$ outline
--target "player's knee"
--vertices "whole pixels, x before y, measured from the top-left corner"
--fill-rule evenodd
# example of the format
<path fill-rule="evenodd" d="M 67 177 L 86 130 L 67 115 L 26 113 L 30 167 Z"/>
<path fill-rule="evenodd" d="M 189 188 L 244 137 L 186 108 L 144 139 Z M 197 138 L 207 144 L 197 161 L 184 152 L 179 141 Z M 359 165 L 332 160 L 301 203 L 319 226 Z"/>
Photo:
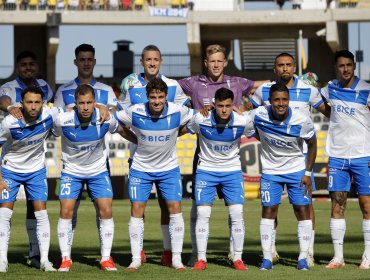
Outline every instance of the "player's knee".
<path fill-rule="evenodd" d="M 65 219 L 72 219 L 73 215 L 73 208 L 62 207 L 60 211 L 60 218 Z"/>
<path fill-rule="evenodd" d="M 136 203 L 132 203 L 131 208 L 131 215 L 134 217 L 139 218 L 143 218 L 144 216 L 145 207 L 145 203 L 140 203 L 134 202 Z"/>
<path fill-rule="evenodd" d="M 112 218 L 112 208 L 108 206 L 104 207 L 102 207 L 99 209 L 99 213 L 100 219 L 108 219 Z"/>
<path fill-rule="evenodd" d="M 198 219 L 209 219 L 211 215 L 211 208 L 212 210 L 211 206 L 197 206 L 197 215 Z"/>
<path fill-rule="evenodd" d="M 309 207 L 308 205 L 294 205 L 294 211 L 296 216 L 299 221 L 304 220 L 310 220 L 310 216 Z"/>
<path fill-rule="evenodd" d="M 167 203 L 168 209 L 169 214 L 176 214 L 181 213 L 181 203 L 179 202 L 169 202 L 171 203 Z"/>
<path fill-rule="evenodd" d="M 242 221 L 243 219 L 243 205 L 241 204 L 236 204 L 228 206 L 229 214 L 229 216 L 231 220 L 231 222 L 235 222 Z"/>

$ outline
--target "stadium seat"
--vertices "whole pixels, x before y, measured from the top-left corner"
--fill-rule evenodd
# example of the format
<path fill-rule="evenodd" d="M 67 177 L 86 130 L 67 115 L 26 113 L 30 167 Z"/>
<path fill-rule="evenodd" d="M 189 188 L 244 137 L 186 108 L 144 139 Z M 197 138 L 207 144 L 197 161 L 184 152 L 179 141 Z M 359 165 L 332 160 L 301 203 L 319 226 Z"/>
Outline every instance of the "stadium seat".
<path fill-rule="evenodd" d="M 328 123 L 329 121 L 330 120 L 326 117 L 323 117 L 323 121 L 322 119 L 323 122 Z"/>
<path fill-rule="evenodd" d="M 193 149 L 195 146 L 194 142 L 192 142 L 188 141 L 186 144 L 186 148 L 189 149 Z"/>
<path fill-rule="evenodd" d="M 329 124 L 326 123 L 322 124 L 321 129 L 321 130 L 326 131 L 329 129 Z"/>
<path fill-rule="evenodd" d="M 195 140 L 195 142 L 197 138 L 196 134 L 187 134 L 189 135 L 191 140 Z"/>
<path fill-rule="evenodd" d="M 126 149 L 126 144 L 121 142 L 119 144 L 118 142 L 118 147 L 116 147 L 120 150 L 122 150 Z"/>
<path fill-rule="evenodd" d="M 184 168 L 183 169 L 183 174 L 192 174 L 192 167 L 186 167 Z"/>
<path fill-rule="evenodd" d="M 114 151 L 110 151 L 109 154 L 109 158 L 115 158 L 116 156 L 115 157 L 115 152 Z"/>
<path fill-rule="evenodd" d="M 190 140 L 190 135 L 188 134 L 184 134 L 186 135 L 181 136 L 181 140 L 186 141 L 186 140 Z"/>
<path fill-rule="evenodd" d="M 49 158 L 53 158 L 53 153 L 51 151 L 47 151 L 45 154 L 45 158 L 48 159 Z"/>
<path fill-rule="evenodd" d="M 125 158 L 126 156 L 126 151 L 124 150 L 118 150 L 116 153 L 116 158 Z"/>
<path fill-rule="evenodd" d="M 185 147 L 184 142 L 180 141 L 177 141 L 176 146 L 177 149 L 183 149 Z"/>
<path fill-rule="evenodd" d="M 56 163 L 54 159 L 52 158 L 48 158 L 45 160 L 45 164 L 47 167 L 56 166 Z"/>
<path fill-rule="evenodd" d="M 314 115 L 313 122 L 316 123 L 317 123 L 321 122 L 321 116 L 317 115 L 315 117 Z"/>
<path fill-rule="evenodd" d="M 194 156 L 194 151 L 192 150 L 187 150 L 185 154 L 186 158 L 187 157 L 193 158 Z"/>
<path fill-rule="evenodd" d="M 109 145 L 109 149 L 114 150 L 112 149 L 116 149 L 116 143 L 112 142 L 110 142 Z"/>
<path fill-rule="evenodd" d="M 188 158 L 183 158 L 183 163 L 186 167 L 186 164 L 188 166 L 192 166 L 192 159 Z"/>
<path fill-rule="evenodd" d="M 184 157 L 184 151 L 180 150 L 178 150 L 177 153 L 178 158 L 180 158 Z"/>
<path fill-rule="evenodd" d="M 55 148 L 55 144 L 51 142 L 47 142 L 47 149 L 54 149 Z"/>
<path fill-rule="evenodd" d="M 318 149 L 317 152 L 317 157 L 321 157 L 325 156 L 325 153 L 323 149 Z"/>
<path fill-rule="evenodd" d="M 317 138 L 320 139 L 326 139 L 326 131 L 319 131 L 317 134 Z"/>
<path fill-rule="evenodd" d="M 323 148 L 325 145 L 325 141 L 320 139 L 320 140 L 317 141 L 317 147 L 319 148 Z"/>

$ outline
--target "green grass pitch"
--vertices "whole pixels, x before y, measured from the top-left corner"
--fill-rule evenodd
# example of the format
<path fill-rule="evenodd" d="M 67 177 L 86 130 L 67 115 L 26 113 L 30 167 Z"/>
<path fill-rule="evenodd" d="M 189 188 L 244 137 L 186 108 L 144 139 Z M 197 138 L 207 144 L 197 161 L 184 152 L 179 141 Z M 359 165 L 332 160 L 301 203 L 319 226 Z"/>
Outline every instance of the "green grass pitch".
<path fill-rule="evenodd" d="M 261 212 L 261 207 L 258 200 L 247 200 L 245 206 L 245 218 L 246 234 L 243 258 L 249 269 L 245 271 L 237 271 L 231 268 L 227 260 L 228 242 L 227 210 L 222 201 L 216 201 L 212 211 L 211 222 L 211 231 L 208 246 L 208 265 L 206 271 L 193 271 L 189 268 L 185 271 L 177 271 L 160 265 L 160 257 L 162 249 L 161 232 L 159 224 L 160 211 L 157 202 L 153 200 L 149 201 L 146 211 L 144 246 L 148 259 L 147 263 L 138 271 L 126 271 L 130 261 L 130 255 L 128 235 L 128 224 L 130 209 L 130 202 L 115 200 L 113 213 L 115 224 L 115 234 L 112 255 L 118 268 L 118 272 L 106 272 L 99 269 L 98 262 L 99 256 L 98 237 L 95 222 L 94 206 L 88 201 L 82 201 L 79 211 L 77 227 L 72 251 L 73 261 L 72 271 L 68 274 L 60 273 L 45 273 L 26 266 L 26 257 L 28 250 L 28 239 L 25 228 L 25 201 L 16 202 L 12 223 L 12 229 L 8 255 L 9 263 L 9 271 L 5 274 L 0 274 L 0 279 L 63 279 L 67 278 L 82 279 L 108 278 L 115 279 L 280 279 L 370 279 L 370 271 L 360 271 L 357 267 L 360 261 L 363 250 L 363 239 L 361 229 L 362 218 L 357 202 L 348 202 L 346 215 L 347 219 L 347 230 L 344 249 L 346 265 L 344 268 L 333 270 L 326 269 L 325 266 L 332 257 L 333 252 L 329 230 L 330 208 L 330 201 L 315 201 L 314 205 L 316 212 L 315 267 L 308 271 L 298 271 L 295 267 L 298 254 L 297 223 L 290 204 L 284 199 L 279 211 L 279 224 L 277 236 L 277 249 L 281 258 L 280 262 L 270 271 L 259 271 L 258 266 L 261 260 L 261 251 L 259 237 L 259 224 Z M 48 208 L 51 225 L 51 237 L 50 260 L 54 261 L 59 255 L 59 250 L 56 230 L 59 211 L 59 202 L 53 201 L 48 203 Z M 183 207 L 186 228 L 183 258 L 185 264 L 191 252 L 189 232 L 189 216 L 191 200 L 184 200 Z"/>

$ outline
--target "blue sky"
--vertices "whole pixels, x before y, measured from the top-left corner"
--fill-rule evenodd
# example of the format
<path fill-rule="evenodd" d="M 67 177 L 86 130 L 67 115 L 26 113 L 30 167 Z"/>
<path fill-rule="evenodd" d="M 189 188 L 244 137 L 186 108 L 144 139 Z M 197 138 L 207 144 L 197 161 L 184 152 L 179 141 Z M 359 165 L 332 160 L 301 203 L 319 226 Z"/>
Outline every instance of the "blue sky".
<path fill-rule="evenodd" d="M 134 42 L 130 48 L 136 53 L 140 53 L 143 47 L 149 44 L 154 44 L 158 46 L 163 53 L 188 53 L 186 41 L 186 26 L 178 25 L 180 26 L 61 26 L 60 31 L 60 43 L 57 54 L 57 60 L 56 79 L 57 83 L 67 82 L 76 76 L 76 68 L 73 64 L 74 54 L 74 48 L 81 43 L 88 43 L 93 45 L 96 49 L 96 53 L 97 65 L 95 71 L 95 75 L 112 76 L 113 51 L 116 50 L 116 46 L 113 42 L 117 40 L 130 40 Z M 0 78 L 5 78 L 9 76 L 12 71 L 13 61 L 13 27 L 6 25 L 0 25 L 1 50 L 0 55 Z M 370 35 L 370 23 L 361 23 L 361 47 L 364 51 L 364 56 L 365 62 L 361 64 L 361 78 L 366 79 L 370 79 Z M 349 25 L 349 47 L 350 51 L 355 52 L 358 48 L 357 29 L 359 24 L 355 23 Z M 269 3 L 265 9 L 277 9 L 273 3 Z"/>

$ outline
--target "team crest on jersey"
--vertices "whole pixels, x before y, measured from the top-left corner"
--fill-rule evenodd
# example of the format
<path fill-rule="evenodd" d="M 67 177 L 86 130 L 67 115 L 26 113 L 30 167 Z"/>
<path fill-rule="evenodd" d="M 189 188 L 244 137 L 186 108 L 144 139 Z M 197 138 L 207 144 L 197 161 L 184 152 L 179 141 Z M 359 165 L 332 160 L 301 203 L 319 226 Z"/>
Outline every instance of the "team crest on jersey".
<path fill-rule="evenodd" d="M 335 174 L 337 170 L 338 169 L 330 167 L 329 169 L 329 173 L 331 174 Z M 370 163 L 369 164 L 370 166 Z"/>
<path fill-rule="evenodd" d="M 63 183 L 69 183 L 73 181 L 74 180 L 70 177 L 64 177 L 63 179 Z"/>
<path fill-rule="evenodd" d="M 207 186 L 207 182 L 205 181 L 197 181 L 196 184 L 197 188 L 203 188 Z"/>
<path fill-rule="evenodd" d="M 12 180 L 4 178 L 3 180 L 6 184 L 7 186 L 11 186 L 13 182 Z"/>
<path fill-rule="evenodd" d="M 270 183 L 265 183 L 267 182 L 261 184 L 261 190 L 268 190 L 270 186 Z"/>
<path fill-rule="evenodd" d="M 0 90 L 0 96 L 4 95 L 8 95 L 9 93 L 10 91 L 11 93 L 11 88 L 9 87 L 1 87 Z"/>

